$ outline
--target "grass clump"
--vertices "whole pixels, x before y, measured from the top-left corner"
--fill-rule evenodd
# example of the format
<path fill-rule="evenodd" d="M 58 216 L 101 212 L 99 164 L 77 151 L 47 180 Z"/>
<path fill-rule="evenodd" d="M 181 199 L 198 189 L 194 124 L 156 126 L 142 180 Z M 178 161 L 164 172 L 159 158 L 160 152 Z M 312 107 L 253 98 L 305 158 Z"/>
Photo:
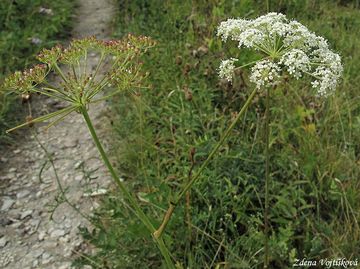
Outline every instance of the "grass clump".
<path fill-rule="evenodd" d="M 35 55 L 44 47 L 51 47 L 61 39 L 68 36 L 71 25 L 71 15 L 75 6 L 75 0 L 56 1 L 44 0 L 27 0 L 13 1 L 7 0 L 0 3 L 0 83 L 7 74 L 16 70 L 22 69 L 35 61 Z M 0 142 L 5 143 L 10 140 L 5 134 L 5 129 L 13 125 L 14 116 L 13 115 L 18 108 L 14 97 L 4 94 L 1 90 L 0 95 Z"/>
<path fill-rule="evenodd" d="M 215 32 L 219 22 L 230 17 L 256 17 L 267 12 L 265 4 L 257 4 L 253 1 L 155 1 L 121 1 L 117 35 L 121 36 L 128 32 L 150 36 L 158 42 L 157 48 L 144 58 L 144 69 L 150 73 L 148 78 L 152 86 L 150 90 L 134 91 L 112 100 L 114 133 L 113 152 L 121 172 L 155 225 L 159 225 L 170 200 L 190 179 L 206 158 L 250 93 L 251 89 L 247 71 L 239 70 L 232 84 L 218 78 L 217 69 L 222 58 L 237 57 L 243 64 L 259 59 L 245 51 L 240 54 L 233 44 L 223 45 Z M 355 34 L 360 24 L 360 17 L 355 5 L 341 1 L 270 1 L 270 10 L 285 13 L 288 18 L 294 18 L 329 40 L 335 50 L 341 54 L 345 70 L 342 82 L 333 96 L 327 99 L 313 97 L 308 80 L 285 81 L 272 93 L 270 131 L 270 168 L 272 180 L 269 188 L 270 268 L 291 268 L 296 259 L 314 260 L 343 258 L 354 261 L 360 252 L 358 220 L 360 211 L 359 180 L 360 105 L 358 101 L 359 37 Z M 262 213 L 264 208 L 265 116 L 265 94 L 260 94 L 254 100 L 242 122 L 233 130 L 231 136 L 177 209 L 163 236 L 179 268 L 263 268 L 264 223 Z M 95 254 L 77 262 L 78 266 L 87 263 L 99 268 L 165 268 L 151 238 L 144 236 L 145 228 L 134 216 L 132 211 L 118 194 L 114 193 L 105 198 L 94 218 L 95 229 L 91 232 L 84 230 L 83 235 L 100 250 Z"/>

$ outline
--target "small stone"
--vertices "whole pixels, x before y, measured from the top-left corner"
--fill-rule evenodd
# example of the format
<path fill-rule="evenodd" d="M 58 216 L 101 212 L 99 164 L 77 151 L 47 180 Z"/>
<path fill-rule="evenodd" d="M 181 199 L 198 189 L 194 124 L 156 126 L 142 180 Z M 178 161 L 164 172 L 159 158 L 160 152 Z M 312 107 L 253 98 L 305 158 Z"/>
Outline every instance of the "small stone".
<path fill-rule="evenodd" d="M 78 145 L 78 141 L 76 140 L 69 140 L 71 139 L 67 140 L 63 143 L 63 146 L 66 148 L 73 148 L 77 146 Z"/>
<path fill-rule="evenodd" d="M 59 269 L 67 269 L 71 268 L 71 263 L 66 263 L 62 264 L 62 265 L 57 268 Z"/>
<path fill-rule="evenodd" d="M 1 238 L 0 239 L 0 248 L 1 248 L 5 247 L 8 241 L 6 237 L 5 236 Z"/>
<path fill-rule="evenodd" d="M 79 169 L 80 167 L 83 163 L 83 161 L 79 161 L 75 163 L 74 167 L 75 169 Z"/>
<path fill-rule="evenodd" d="M 12 173 L 17 171 L 17 168 L 13 167 L 9 169 L 9 172 Z"/>
<path fill-rule="evenodd" d="M 24 224 L 20 221 L 15 221 L 17 222 L 14 222 L 9 226 L 15 229 L 21 228 L 20 227 Z"/>
<path fill-rule="evenodd" d="M 76 182 L 77 181 L 81 181 L 83 179 L 83 175 L 78 175 L 76 176 L 75 177 Z"/>
<path fill-rule="evenodd" d="M 1 156 L 0 161 L 4 163 L 8 162 L 8 159 L 4 157 L 2 157 Z"/>
<path fill-rule="evenodd" d="M 29 195 L 30 193 L 30 191 L 28 190 L 25 190 L 18 192 L 16 195 L 18 199 L 24 198 L 25 197 Z"/>
<path fill-rule="evenodd" d="M 40 198 L 42 195 L 42 191 L 38 191 L 35 196 L 37 197 L 35 198 Z"/>
<path fill-rule="evenodd" d="M 24 185 L 22 186 L 28 188 L 32 186 L 33 183 L 30 181 Z M 18 179 L 18 176 L 17 177 Z"/>
<path fill-rule="evenodd" d="M 71 247 L 69 248 L 65 248 L 63 252 L 64 257 L 67 258 L 71 257 L 72 253 L 72 251 Z"/>
<path fill-rule="evenodd" d="M 42 259 L 47 259 L 52 256 L 48 253 L 43 253 L 42 255 Z"/>
<path fill-rule="evenodd" d="M 68 235 L 65 236 L 60 238 L 59 241 L 62 243 L 66 243 L 70 241 L 70 236 Z"/>
<path fill-rule="evenodd" d="M 49 253 L 43 253 L 42 256 L 42 264 L 44 265 L 50 263 L 52 259 L 53 259 Z"/>
<path fill-rule="evenodd" d="M 32 264 L 33 268 L 35 268 L 39 265 L 39 261 L 38 260 L 34 260 Z"/>
<path fill-rule="evenodd" d="M 41 241 L 43 241 L 45 239 L 46 235 L 47 234 L 43 231 L 39 232 L 38 236 L 38 240 Z"/>
<path fill-rule="evenodd" d="M 82 243 L 83 242 L 82 239 L 76 239 L 75 241 L 74 239 L 72 245 L 75 247 L 79 247 Z"/>
<path fill-rule="evenodd" d="M 58 246 L 58 242 L 54 241 L 47 241 L 43 243 L 42 246 L 44 249 L 52 249 Z"/>
<path fill-rule="evenodd" d="M 33 251 L 30 253 L 33 258 L 37 258 L 41 256 L 44 252 L 44 250 L 42 249 L 38 249 L 34 251 Z"/>
<path fill-rule="evenodd" d="M 47 184 L 40 184 L 40 189 L 43 190 L 49 187 L 49 185 Z"/>
<path fill-rule="evenodd" d="M 86 197 L 94 197 L 104 195 L 108 192 L 106 191 L 108 190 L 100 188 L 90 193 L 84 193 L 83 196 Z"/>
<path fill-rule="evenodd" d="M 34 219 L 29 222 L 31 226 L 33 226 L 36 231 L 39 226 L 40 224 L 40 219 Z"/>
<path fill-rule="evenodd" d="M 72 226 L 71 220 L 67 219 L 64 224 L 65 227 L 67 228 L 71 228 Z"/>
<path fill-rule="evenodd" d="M 6 211 L 10 209 L 15 202 L 15 201 L 10 198 L 5 198 L 3 201 L 2 208 L 1 206 L 1 211 Z"/>
<path fill-rule="evenodd" d="M 27 210 L 23 212 L 22 211 L 20 218 L 22 220 L 29 216 L 31 216 L 31 215 L 33 212 L 33 210 Z"/>
<path fill-rule="evenodd" d="M 52 231 L 50 235 L 51 238 L 56 238 L 64 236 L 66 234 L 64 230 L 58 229 L 53 231 Z"/>
<path fill-rule="evenodd" d="M 18 154 L 22 151 L 19 149 L 17 149 L 13 151 L 14 154 Z"/>

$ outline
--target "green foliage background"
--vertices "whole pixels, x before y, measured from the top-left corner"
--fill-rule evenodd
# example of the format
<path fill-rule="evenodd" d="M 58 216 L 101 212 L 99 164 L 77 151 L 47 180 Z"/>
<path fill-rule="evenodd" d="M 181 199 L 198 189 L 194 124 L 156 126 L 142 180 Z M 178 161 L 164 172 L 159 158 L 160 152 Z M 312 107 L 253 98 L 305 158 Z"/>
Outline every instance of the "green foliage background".
<path fill-rule="evenodd" d="M 154 0 L 148 1 L 120 1 L 116 36 L 120 37 L 128 32 L 151 36 L 159 43 L 144 59 L 144 69 L 148 72 L 150 88 L 126 94 L 112 101 L 114 136 L 112 147 L 119 169 L 156 224 L 160 223 L 169 200 L 187 180 L 192 165 L 188 154 L 195 149 L 195 171 L 206 157 L 243 103 L 252 87 L 248 80 L 248 71 L 244 70 L 238 73 L 233 85 L 218 79 L 217 69 L 222 58 L 233 56 L 246 63 L 255 59 L 251 53 L 237 50 L 236 44 L 223 44 L 216 34 L 216 28 L 221 20 L 233 17 L 255 17 L 267 12 L 265 1 L 231 1 L 227 0 L 167 1 Z M 270 186 L 271 256 L 271 268 L 291 268 L 295 258 L 312 260 L 344 258 L 355 260 L 360 254 L 360 231 L 358 226 L 360 209 L 359 176 L 360 109 L 358 92 L 360 59 L 359 54 L 360 36 L 356 34 L 360 26 L 359 6 L 357 1 L 308 0 L 304 1 L 270 1 L 270 10 L 280 12 L 303 23 L 316 33 L 327 38 L 333 49 L 341 54 L 345 69 L 343 78 L 335 95 L 327 99 L 316 98 L 306 79 L 299 81 L 285 79 L 283 83 L 271 96 L 271 170 L 272 182 Z M 190 219 L 186 217 L 185 202 L 178 208 L 166 231 L 165 238 L 180 268 L 262 268 L 263 256 L 264 147 L 264 97 L 260 93 L 241 122 L 191 192 L 190 199 Z M 158 268 L 163 266 L 158 252 L 151 239 L 118 193 L 114 192 L 103 200 L 102 206 L 94 217 L 95 231 L 83 231 L 84 236 L 99 249 L 98 254 L 76 261 L 76 265 L 91 264 L 96 268 Z"/>
<path fill-rule="evenodd" d="M 46 0 L 2 0 L 0 3 L 0 83 L 7 74 L 16 70 L 21 70 L 35 61 L 36 54 L 44 47 L 49 47 L 53 46 L 61 40 L 68 36 L 72 21 L 71 17 L 73 13 L 73 9 L 75 5 L 75 0 L 69 0 L 56 1 Z M 0 141 L 4 143 L 9 140 L 4 134 L 5 129 L 12 125 L 12 119 L 14 119 L 14 115 L 19 108 L 13 97 L 9 96 L 0 90 Z M 51 9 L 52 14 L 48 14 L 39 11 L 42 8 Z M 36 39 L 40 40 L 40 43 L 36 43 Z"/>

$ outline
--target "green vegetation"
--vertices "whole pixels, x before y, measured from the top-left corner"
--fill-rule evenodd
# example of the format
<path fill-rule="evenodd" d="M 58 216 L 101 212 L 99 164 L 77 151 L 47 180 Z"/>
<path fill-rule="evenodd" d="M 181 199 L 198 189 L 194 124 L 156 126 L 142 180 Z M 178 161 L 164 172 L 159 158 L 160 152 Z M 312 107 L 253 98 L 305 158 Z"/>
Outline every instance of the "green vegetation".
<path fill-rule="evenodd" d="M 68 35 L 71 24 L 71 15 L 73 11 L 75 0 L 56 1 L 46 0 L 6 0 L 0 2 L 0 82 L 6 74 L 25 67 L 34 62 L 36 54 L 44 47 L 48 47 L 52 46 Z M 0 140 L 3 144 L 7 139 L 4 134 L 4 130 L 13 124 L 10 119 L 14 117 L 9 115 L 16 111 L 17 107 L 13 97 L 0 93 Z"/>
<path fill-rule="evenodd" d="M 149 89 L 129 92 L 112 100 L 114 136 L 112 148 L 114 157 L 127 184 L 136 194 L 156 227 L 160 224 L 168 203 L 198 169 L 244 103 L 252 88 L 245 70 L 239 71 L 233 85 L 218 79 L 217 70 L 221 59 L 234 56 L 246 63 L 256 59 L 248 52 L 239 53 L 232 45 L 224 45 L 216 35 L 216 28 L 220 21 L 232 17 L 254 17 L 267 12 L 266 4 L 258 1 L 163 1 L 157 0 L 147 1 L 121 1 L 116 36 L 122 36 L 129 32 L 151 36 L 159 44 L 143 58 L 144 69 L 149 72 Z M 359 178 L 360 138 L 360 109 L 358 93 L 360 60 L 359 54 L 360 38 L 357 34 L 360 24 L 360 15 L 357 2 L 322 0 L 288 1 L 270 1 L 270 10 L 284 13 L 290 18 L 294 18 L 329 40 L 331 47 L 342 55 L 345 70 L 343 79 L 335 95 L 327 99 L 314 97 L 307 81 L 285 80 L 271 96 L 270 147 L 271 180 L 270 189 L 270 268 L 291 268 L 295 259 L 314 260 L 344 258 L 355 260 L 360 253 L 360 230 L 358 225 L 360 210 Z M 265 159 L 265 94 L 259 94 L 226 143 L 202 175 L 199 181 L 176 210 L 164 234 L 164 238 L 179 268 L 263 268 L 264 226 L 263 219 Z M 114 192 L 104 198 L 93 219 L 96 229 L 91 232 L 82 229 L 84 237 L 98 248 L 97 254 L 83 257 L 75 262 L 76 265 L 90 264 L 97 268 L 165 268 L 160 254 L 144 226 L 139 221 L 119 193 Z"/>

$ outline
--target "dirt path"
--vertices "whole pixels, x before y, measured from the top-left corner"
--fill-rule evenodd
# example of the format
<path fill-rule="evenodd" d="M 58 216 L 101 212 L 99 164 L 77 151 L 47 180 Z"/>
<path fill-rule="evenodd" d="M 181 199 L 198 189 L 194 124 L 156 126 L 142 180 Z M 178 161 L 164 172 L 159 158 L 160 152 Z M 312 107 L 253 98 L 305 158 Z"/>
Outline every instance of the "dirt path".
<path fill-rule="evenodd" d="M 29 133 L 5 156 L 0 156 L 0 268 L 22 269 L 37 268 L 50 268 L 63 269 L 70 268 L 71 260 L 78 250 L 84 247 L 82 240 L 78 233 L 78 226 L 90 225 L 87 221 L 68 205 L 62 203 L 54 212 L 52 221 L 49 207 L 54 205 L 59 194 L 55 176 L 52 168 L 48 163 L 44 166 L 48 159 L 33 135 Z M 37 137 L 53 156 L 57 172 L 64 188 L 67 188 L 67 196 L 81 211 L 90 213 L 92 208 L 97 206 L 96 197 L 87 197 L 85 192 L 91 193 L 101 188 L 105 189 L 111 182 L 100 160 L 87 130 L 80 115 L 74 114 L 45 133 L 39 128 Z M 110 34 L 109 25 L 114 13 L 115 8 L 112 0 L 79 0 L 79 6 L 73 34 L 74 39 L 95 34 L 98 38 L 105 38 Z M 98 127 L 107 123 L 104 113 L 106 105 L 100 104 L 90 110 L 90 115 Z M 47 100 L 41 104 L 43 111 L 61 105 Z M 99 55 L 92 55 L 90 62 L 90 68 L 95 66 Z M 39 174 L 42 170 L 42 176 L 40 181 Z"/>

